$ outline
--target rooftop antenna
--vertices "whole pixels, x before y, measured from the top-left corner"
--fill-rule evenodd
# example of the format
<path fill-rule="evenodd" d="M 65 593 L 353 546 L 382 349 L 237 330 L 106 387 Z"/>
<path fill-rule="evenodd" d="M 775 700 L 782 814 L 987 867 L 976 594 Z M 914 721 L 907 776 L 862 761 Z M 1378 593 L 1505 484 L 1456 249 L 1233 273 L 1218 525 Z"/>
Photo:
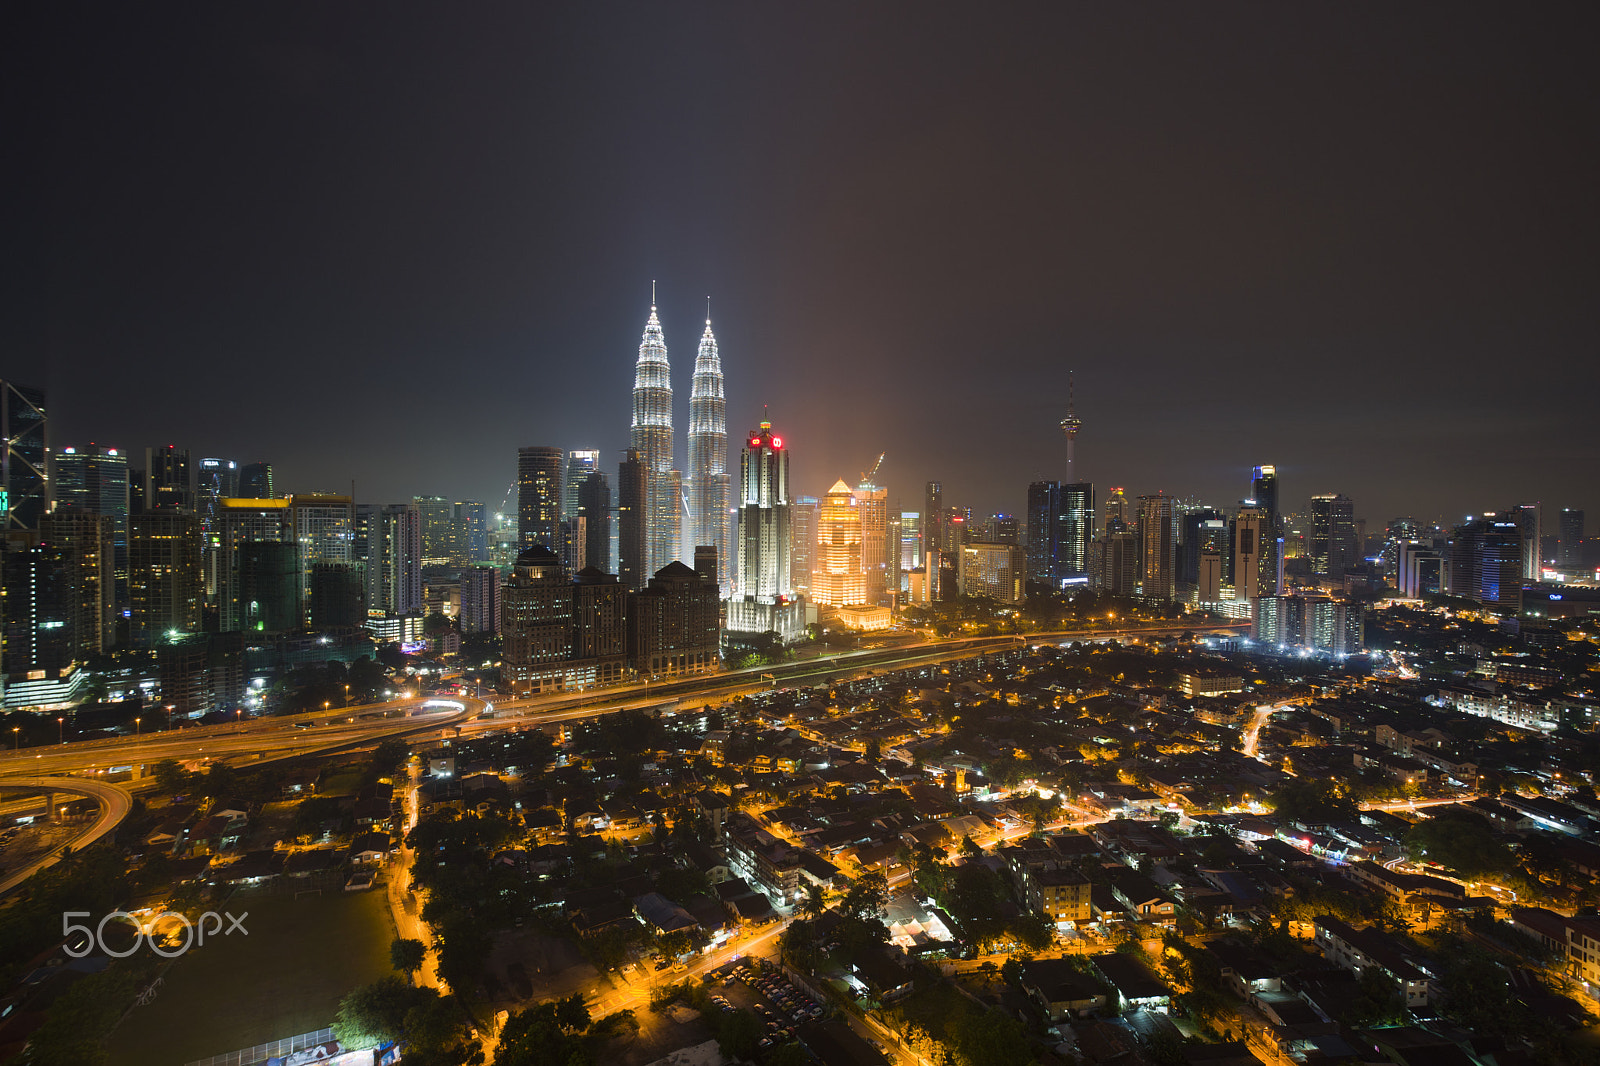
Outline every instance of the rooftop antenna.
<path fill-rule="evenodd" d="M 652 310 L 656 310 L 656 282 L 653 278 L 652 283 Z"/>

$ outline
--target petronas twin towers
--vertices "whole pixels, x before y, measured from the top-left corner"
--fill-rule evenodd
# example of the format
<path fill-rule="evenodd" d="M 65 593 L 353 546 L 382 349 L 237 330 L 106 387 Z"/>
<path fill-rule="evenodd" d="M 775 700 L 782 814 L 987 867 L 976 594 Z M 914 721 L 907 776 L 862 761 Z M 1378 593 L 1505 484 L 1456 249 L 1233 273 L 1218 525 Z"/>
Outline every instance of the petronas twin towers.
<path fill-rule="evenodd" d="M 720 574 L 730 574 L 728 551 L 730 543 L 730 480 L 727 471 L 728 446 L 723 375 L 715 337 L 708 317 L 696 358 L 690 404 L 687 479 L 676 465 L 670 368 L 667 349 L 652 290 L 652 304 L 639 350 L 633 394 L 631 442 L 645 470 L 645 505 L 646 575 L 650 575 L 674 561 L 692 561 L 695 546 L 715 546 Z"/>

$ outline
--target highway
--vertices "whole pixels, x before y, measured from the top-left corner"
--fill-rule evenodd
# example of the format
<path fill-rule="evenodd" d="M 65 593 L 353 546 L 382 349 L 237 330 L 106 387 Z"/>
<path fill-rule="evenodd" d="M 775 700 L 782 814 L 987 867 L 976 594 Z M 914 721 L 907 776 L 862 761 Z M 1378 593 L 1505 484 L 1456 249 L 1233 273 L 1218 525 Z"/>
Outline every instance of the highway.
<path fill-rule="evenodd" d="M 113 830 L 128 815 L 132 805 L 132 795 L 126 788 L 108 782 L 54 777 L 9 777 L 0 782 L 0 788 L 54 793 L 88 797 L 99 801 L 99 812 L 95 821 L 66 846 L 74 851 L 89 846 Z M 62 848 L 46 853 L 29 866 L 14 873 L 0 884 L 1 898 L 39 871 L 59 861 L 62 856 Z"/>

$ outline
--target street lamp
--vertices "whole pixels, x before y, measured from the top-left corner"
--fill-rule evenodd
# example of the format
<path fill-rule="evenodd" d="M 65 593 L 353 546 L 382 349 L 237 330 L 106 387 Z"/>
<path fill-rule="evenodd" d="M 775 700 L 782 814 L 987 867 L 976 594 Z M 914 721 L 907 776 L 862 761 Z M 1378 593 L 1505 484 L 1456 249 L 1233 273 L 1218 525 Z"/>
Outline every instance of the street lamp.
<path fill-rule="evenodd" d="M 14 750 L 19 750 L 20 746 L 20 726 L 16 727 L 13 727 L 14 739 Z"/>
<path fill-rule="evenodd" d="M 136 737 L 140 735 L 141 731 L 140 726 L 141 720 L 138 716 L 134 719 L 136 727 Z"/>
<path fill-rule="evenodd" d="M 64 717 L 58 717 L 58 738 L 60 743 L 64 745 Z"/>
<path fill-rule="evenodd" d="M 344 684 L 345 696 L 345 707 L 348 708 L 350 699 L 350 684 Z"/>
<path fill-rule="evenodd" d="M 165 705 L 166 719 L 166 727 L 169 731 L 171 728 L 171 716 L 174 708 L 172 704 Z"/>

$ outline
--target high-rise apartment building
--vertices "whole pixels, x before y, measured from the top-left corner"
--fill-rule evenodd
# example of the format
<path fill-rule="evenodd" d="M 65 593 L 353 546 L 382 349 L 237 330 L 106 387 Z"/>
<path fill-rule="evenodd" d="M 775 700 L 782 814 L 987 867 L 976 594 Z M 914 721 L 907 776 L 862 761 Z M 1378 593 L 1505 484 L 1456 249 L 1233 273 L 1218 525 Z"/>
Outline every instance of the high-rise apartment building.
<path fill-rule="evenodd" d="M 962 546 L 959 556 L 958 577 L 961 592 L 966 595 L 988 597 L 1002 603 L 1016 603 L 1022 600 L 1024 593 L 1024 553 L 1017 544 L 971 541 Z"/>
<path fill-rule="evenodd" d="M 1139 555 L 1136 535 L 1122 520 L 1113 518 L 1108 525 L 1106 533 L 1098 543 L 1099 560 L 1096 576 L 1100 589 L 1115 595 L 1130 596 L 1136 592 L 1139 578 Z"/>
<path fill-rule="evenodd" d="M 1584 510 L 1567 508 L 1561 511 L 1559 522 L 1559 539 L 1558 562 L 1561 567 L 1567 569 L 1575 569 L 1583 565 Z"/>
<path fill-rule="evenodd" d="M 61 569 L 59 575 L 65 633 L 50 635 L 66 641 L 73 658 L 81 662 L 108 649 L 115 641 L 113 546 L 113 526 L 111 517 L 79 510 L 59 509 L 40 517 L 39 540 Z"/>
<path fill-rule="evenodd" d="M 0 526 L 4 531 L 37 529 L 39 517 L 50 507 L 50 487 L 47 470 L 49 446 L 45 391 L 0 378 L 0 443 L 5 444 L 0 456 Z"/>
<path fill-rule="evenodd" d="M 415 496 L 412 502 L 419 514 L 424 565 L 436 566 L 453 564 L 459 562 L 459 555 L 455 509 L 444 496 Z"/>
<path fill-rule="evenodd" d="M 518 697 L 621 681 L 626 665 L 625 591 L 614 577 L 589 567 L 569 581 L 555 552 L 541 545 L 523 550 L 501 592 L 502 682 Z"/>
<path fill-rule="evenodd" d="M 717 579 L 674 561 L 651 578 L 646 589 L 628 595 L 628 655 L 639 676 L 671 678 L 715 672 L 720 666 L 719 591 Z"/>
<path fill-rule="evenodd" d="M 174 509 L 196 514 L 196 504 L 189 453 L 186 449 L 179 449 L 170 444 L 159 448 L 145 448 L 143 510 Z"/>
<path fill-rule="evenodd" d="M 424 596 L 422 573 L 425 558 L 423 512 L 416 502 L 384 506 L 362 505 L 356 510 L 357 550 L 364 564 L 365 603 L 368 610 L 398 615 L 422 613 Z"/>
<path fill-rule="evenodd" d="M 1147 599 L 1170 600 L 1175 598 L 1173 512 L 1173 498 L 1160 493 L 1140 497 L 1140 550 L 1142 595 Z"/>
<path fill-rule="evenodd" d="M 646 573 L 651 574 L 681 557 L 681 475 L 675 466 L 670 367 L 662 329 L 652 295 L 652 306 L 637 356 L 630 441 L 646 468 Z"/>
<path fill-rule="evenodd" d="M 648 578 L 646 567 L 648 551 L 647 524 L 648 496 L 648 474 L 643 460 L 636 449 L 629 449 L 619 466 L 617 502 L 618 550 L 618 581 L 627 592 L 644 586 Z"/>
<path fill-rule="evenodd" d="M 1360 557 L 1356 534 L 1352 499 L 1341 494 L 1322 494 L 1311 497 L 1309 551 L 1313 573 L 1339 580 L 1349 567 L 1356 565 Z"/>
<path fill-rule="evenodd" d="M 519 447 L 517 489 L 519 542 L 523 548 L 542 546 L 558 553 L 561 546 L 560 525 L 562 492 L 561 481 L 563 457 L 562 449 L 547 446 Z"/>
<path fill-rule="evenodd" d="M 773 433 L 770 423 L 765 422 L 748 434 L 741 456 L 741 504 L 739 514 L 739 589 L 727 603 L 727 629 L 736 633 L 776 632 L 783 641 L 794 641 L 803 633 L 805 622 L 804 608 L 792 599 L 789 581 L 791 569 L 791 544 L 789 474 L 789 452 L 782 437 Z"/>
<path fill-rule="evenodd" d="M 473 565 L 487 561 L 490 557 L 489 549 L 487 505 L 480 501 L 458 501 L 454 504 L 455 530 L 455 542 L 462 565 Z"/>
<path fill-rule="evenodd" d="M 460 581 L 460 625 L 463 633 L 499 633 L 501 624 L 501 589 L 499 572 L 494 566 L 476 565 L 463 570 Z"/>
<path fill-rule="evenodd" d="M 818 498 L 809 495 L 796 497 L 790 508 L 791 547 L 790 586 L 793 592 L 811 597 L 814 570 L 816 566 L 820 504 Z"/>
<path fill-rule="evenodd" d="M 688 443 L 688 511 L 690 539 L 693 545 L 715 546 L 718 560 L 726 561 L 729 557 L 732 524 L 730 510 L 731 480 L 727 468 L 729 455 L 723 375 L 717 343 L 708 317 L 697 354 L 691 392 Z"/>
<path fill-rule="evenodd" d="M 819 511 L 817 557 L 812 580 L 811 599 L 819 605 L 840 607 L 867 603 L 867 579 L 863 567 L 863 525 L 859 499 L 841 478 L 829 490 L 822 499 Z"/>
<path fill-rule="evenodd" d="M 200 632 L 203 602 L 200 525 L 198 517 L 173 505 L 130 517 L 130 640 L 136 647 L 152 647 L 166 639 Z"/>

